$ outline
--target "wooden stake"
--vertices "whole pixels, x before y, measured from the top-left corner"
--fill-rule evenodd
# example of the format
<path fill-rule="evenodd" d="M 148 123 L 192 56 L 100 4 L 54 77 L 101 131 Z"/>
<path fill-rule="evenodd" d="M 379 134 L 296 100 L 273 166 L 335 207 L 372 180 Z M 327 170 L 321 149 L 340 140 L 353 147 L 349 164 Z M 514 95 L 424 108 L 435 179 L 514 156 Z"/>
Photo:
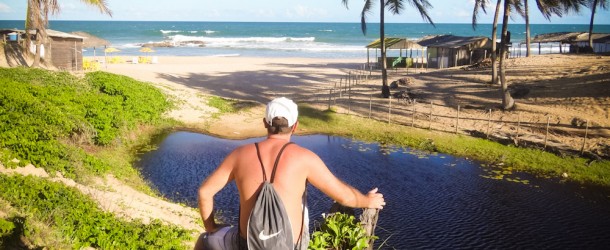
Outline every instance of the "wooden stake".
<path fill-rule="evenodd" d="M 369 105 L 369 119 L 371 118 L 372 110 L 372 94 L 370 94 Z"/>
<path fill-rule="evenodd" d="M 416 108 L 415 103 L 412 103 L 412 122 L 411 126 L 414 127 L 415 121 Z"/>
<path fill-rule="evenodd" d="M 547 144 L 549 129 L 550 120 L 550 116 L 547 116 L 547 121 L 546 130 L 544 142 L 544 148 L 546 148 Z"/>
<path fill-rule="evenodd" d="M 586 145 L 587 138 L 588 132 L 589 122 L 587 119 L 586 124 L 586 126 L 584 138 L 583 143 L 581 150 L 581 155 L 584 154 L 585 147 Z"/>
<path fill-rule="evenodd" d="M 517 129 L 516 140 L 517 146 L 519 145 L 519 141 L 520 129 L 521 118 L 520 117 L 520 113 L 518 113 L 518 124 Z"/>
<path fill-rule="evenodd" d="M 432 117 L 433 107 L 433 101 L 430 102 L 430 107 L 429 122 L 429 130 L 431 130 Z"/>
<path fill-rule="evenodd" d="M 388 112 L 388 124 L 392 123 L 391 122 L 391 110 L 392 98 L 393 97 L 389 96 Z"/>
<path fill-rule="evenodd" d="M 329 90 L 328 106 L 328 110 L 332 109 L 331 108 L 331 103 L 332 89 Z"/>
<path fill-rule="evenodd" d="M 459 104 L 457 107 L 456 121 L 455 130 L 456 135 L 458 132 L 459 122 L 460 106 Z"/>
<path fill-rule="evenodd" d="M 486 138 L 488 139 L 490 134 L 491 121 L 492 111 L 493 110 L 489 109 L 488 125 L 488 126 Z"/>

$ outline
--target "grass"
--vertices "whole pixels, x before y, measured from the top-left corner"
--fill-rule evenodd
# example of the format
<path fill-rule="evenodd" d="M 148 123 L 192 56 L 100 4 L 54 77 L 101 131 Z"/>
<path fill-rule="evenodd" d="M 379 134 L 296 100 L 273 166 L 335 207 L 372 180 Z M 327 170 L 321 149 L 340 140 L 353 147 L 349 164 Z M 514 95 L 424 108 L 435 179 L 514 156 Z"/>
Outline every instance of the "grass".
<path fill-rule="evenodd" d="M 216 96 L 208 96 L 207 101 L 208 105 L 219 110 L 211 116 L 214 118 L 218 118 L 222 115 L 230 113 L 235 113 L 246 110 L 257 105 L 256 103 L 247 101 L 241 101 L 232 99 L 228 99 Z"/>
<path fill-rule="evenodd" d="M 363 141 L 409 147 L 422 150 L 431 151 L 468 158 L 495 165 L 502 165 L 513 170 L 527 172 L 546 177 L 560 177 L 563 173 L 567 173 L 570 179 L 579 183 L 610 187 L 610 161 L 606 160 L 593 162 L 585 158 L 566 156 L 560 156 L 536 149 L 503 145 L 499 143 L 483 139 L 435 131 L 431 131 L 394 124 L 389 124 L 359 117 L 343 115 L 330 111 L 320 111 L 305 105 L 300 105 L 299 110 L 301 130 L 307 133 L 321 133 L 347 137 Z"/>

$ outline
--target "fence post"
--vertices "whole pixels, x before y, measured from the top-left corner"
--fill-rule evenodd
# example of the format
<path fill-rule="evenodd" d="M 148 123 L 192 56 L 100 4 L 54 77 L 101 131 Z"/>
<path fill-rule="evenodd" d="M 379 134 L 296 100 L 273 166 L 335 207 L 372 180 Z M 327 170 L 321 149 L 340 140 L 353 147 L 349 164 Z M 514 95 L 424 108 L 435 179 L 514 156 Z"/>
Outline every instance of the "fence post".
<path fill-rule="evenodd" d="M 491 121 L 492 111 L 490 108 L 489 110 L 488 125 L 486 137 L 488 140 L 490 133 Z"/>
<path fill-rule="evenodd" d="M 433 101 L 431 101 L 430 104 L 429 122 L 429 128 L 427 129 L 431 130 L 432 123 L 433 107 Z"/>
<path fill-rule="evenodd" d="M 517 146 L 519 145 L 519 141 L 520 127 L 521 120 L 520 113 L 518 113 L 518 124 L 517 128 L 516 141 Z"/>
<path fill-rule="evenodd" d="M 349 86 L 348 89 L 348 115 L 350 115 L 351 111 L 351 81 L 349 81 L 348 86 Z M 350 73 L 351 75 L 351 72 Z"/>
<path fill-rule="evenodd" d="M 550 117 L 551 116 L 547 116 L 546 132 L 545 135 L 544 143 L 544 147 L 546 150 L 548 135 L 549 131 Z"/>
<path fill-rule="evenodd" d="M 460 106 L 459 104 L 457 107 L 456 121 L 455 130 L 456 135 L 458 132 L 459 122 Z"/>
<path fill-rule="evenodd" d="M 339 98 L 342 98 L 342 93 L 343 83 L 342 79 L 343 80 L 342 76 L 340 79 L 339 90 Z"/>
<path fill-rule="evenodd" d="M 369 114 L 368 118 L 370 119 L 371 118 L 372 110 L 372 94 L 370 94 L 369 105 Z"/>
<path fill-rule="evenodd" d="M 415 120 L 416 108 L 415 104 L 416 103 L 412 102 L 412 122 L 411 126 L 414 127 Z"/>
<path fill-rule="evenodd" d="M 392 123 L 391 122 L 391 110 L 392 98 L 393 97 L 389 96 L 388 114 L 388 124 Z"/>
<path fill-rule="evenodd" d="M 583 143 L 581 150 L 581 155 L 584 154 L 584 151 L 586 144 L 588 132 L 589 122 L 587 119 L 586 124 L 586 126 L 584 138 Z"/>
<path fill-rule="evenodd" d="M 332 89 L 329 90 L 328 106 L 328 110 L 332 109 L 331 108 L 331 103 Z"/>

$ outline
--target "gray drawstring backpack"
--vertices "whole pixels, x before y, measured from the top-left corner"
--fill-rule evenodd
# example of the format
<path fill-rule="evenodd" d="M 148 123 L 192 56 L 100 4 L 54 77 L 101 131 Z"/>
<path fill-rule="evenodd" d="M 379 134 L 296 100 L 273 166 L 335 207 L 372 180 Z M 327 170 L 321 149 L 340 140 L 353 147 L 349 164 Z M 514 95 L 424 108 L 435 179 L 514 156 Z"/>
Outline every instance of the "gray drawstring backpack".
<path fill-rule="evenodd" d="M 251 250 L 267 250 L 271 249 L 286 250 L 295 248 L 291 224 L 283 203 L 281 199 L 274 189 L 273 185 L 275 174 L 281 155 L 285 148 L 293 142 L 289 142 L 283 146 L 278 154 L 272 171 L 270 180 L 268 182 L 266 176 L 265 169 L 262 162 L 259 150 L 258 144 L 255 143 L 257 153 L 263 173 L 263 182 L 262 187 L 258 195 L 254 206 L 249 216 L 247 230 L 247 247 Z M 303 222 L 302 220 L 301 231 L 303 230 Z M 299 243 L 301 239 L 299 236 Z M 296 244 L 298 247 L 300 244 Z"/>

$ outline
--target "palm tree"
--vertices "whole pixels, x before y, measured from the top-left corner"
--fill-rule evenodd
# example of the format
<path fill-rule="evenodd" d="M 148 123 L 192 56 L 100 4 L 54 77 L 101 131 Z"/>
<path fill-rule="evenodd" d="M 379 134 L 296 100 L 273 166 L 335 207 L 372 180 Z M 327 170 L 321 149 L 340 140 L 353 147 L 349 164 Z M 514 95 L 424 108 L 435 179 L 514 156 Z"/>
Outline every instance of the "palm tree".
<path fill-rule="evenodd" d="M 514 100 L 508 91 L 505 70 L 505 60 L 507 56 L 508 42 L 508 19 L 510 16 L 511 8 L 513 8 L 524 17 L 525 13 L 521 8 L 522 1 L 518 0 L 505 0 L 503 6 L 504 13 L 503 17 L 499 65 L 500 69 L 499 75 L 501 87 L 502 101 L 502 107 L 504 110 L 511 109 L 514 105 Z M 564 13 L 573 10 L 578 11 L 583 0 L 536 0 L 539 9 L 545 18 L 550 19 L 550 16 L 554 14 L 560 16 Z M 489 0 L 475 0 L 475 5 L 473 13 L 473 28 L 476 27 L 476 22 L 479 8 L 485 12 L 485 7 Z M 493 46 L 495 43 L 494 39 L 496 30 L 497 20 L 500 5 L 502 0 L 498 0 L 496 7 L 496 11 L 494 21 L 494 27 L 492 37 Z M 492 83 L 497 83 L 497 78 L 493 75 L 495 72 L 494 57 L 495 53 L 492 46 Z"/>
<path fill-rule="evenodd" d="M 387 81 L 387 69 L 386 54 L 385 39 L 384 18 L 385 6 L 389 9 L 392 14 L 400 14 L 404 7 L 404 0 L 380 0 L 380 42 L 382 61 L 382 95 L 387 98 L 390 94 L 389 87 Z M 426 0 L 408 0 L 409 3 L 418 10 L 422 18 L 434 26 L 434 24 L 427 12 L 427 10 L 433 6 Z M 365 0 L 365 3 L 361 13 L 361 28 L 364 35 L 366 35 L 366 15 L 371 12 L 374 4 L 372 0 Z M 348 9 L 348 0 L 342 0 L 342 2 Z"/>
<path fill-rule="evenodd" d="M 592 11 L 591 14 L 590 24 L 589 31 L 589 46 L 593 51 L 593 37 L 592 37 L 594 21 L 595 14 L 597 7 L 598 6 L 604 10 L 608 9 L 608 6 L 610 3 L 608 0 L 590 0 L 590 6 Z"/>
<path fill-rule="evenodd" d="M 494 85 L 498 83 L 497 66 L 497 26 L 502 0 L 497 0 L 495 12 L 491 37 L 492 37 L 492 49 L 491 53 L 492 69 L 492 79 L 491 83 Z M 474 6 L 472 21 L 473 29 L 476 29 L 478 13 L 479 8 L 486 13 L 486 7 L 488 0 L 476 0 L 475 3 L 475 8 Z"/>
<path fill-rule="evenodd" d="M 526 57 L 530 57 L 531 53 L 531 39 L 530 32 L 529 13 L 529 7 L 528 0 L 524 0 L 525 15 L 526 35 Z"/>
<path fill-rule="evenodd" d="M 29 49 L 31 39 L 30 30 L 35 30 L 36 48 L 34 61 L 31 67 L 39 67 L 41 50 L 41 45 L 47 37 L 46 31 L 48 24 L 48 20 L 49 14 L 54 15 L 60 13 L 60 7 L 57 0 L 28 0 L 27 5 L 27 10 L 25 23 L 26 37 L 26 49 Z M 96 7 L 104 14 L 112 15 L 107 6 L 106 0 L 81 0 L 81 2 Z"/>

